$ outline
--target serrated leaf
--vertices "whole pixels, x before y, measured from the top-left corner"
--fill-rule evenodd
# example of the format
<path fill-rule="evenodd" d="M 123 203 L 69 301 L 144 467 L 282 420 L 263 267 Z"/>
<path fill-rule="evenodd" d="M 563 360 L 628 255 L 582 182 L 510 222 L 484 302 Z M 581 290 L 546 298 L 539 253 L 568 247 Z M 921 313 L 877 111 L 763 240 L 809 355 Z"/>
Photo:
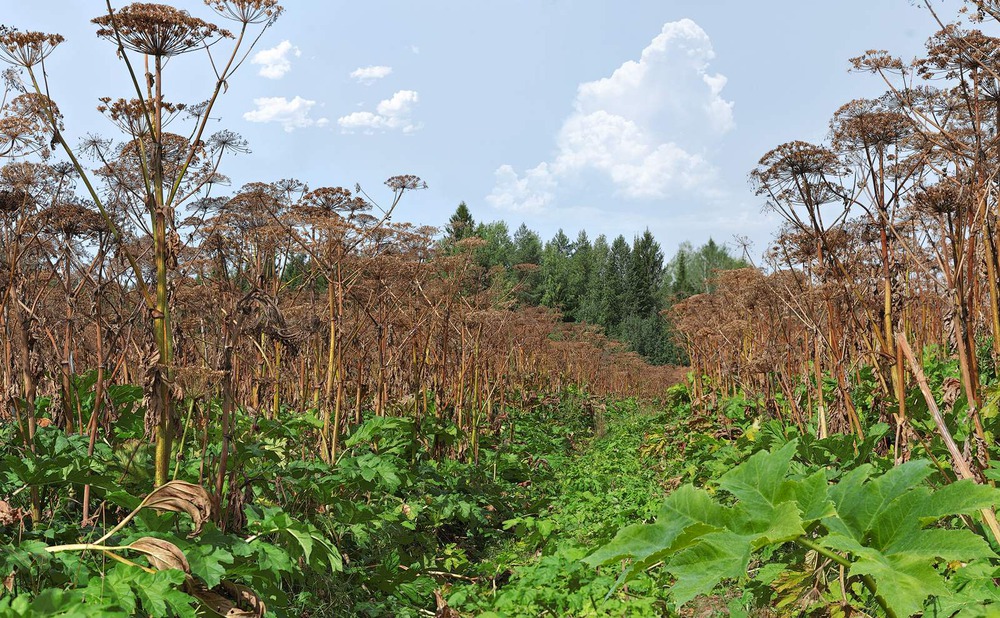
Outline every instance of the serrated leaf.
<path fill-rule="evenodd" d="M 152 617 L 157 618 L 176 614 L 188 618 L 194 618 L 196 613 L 192 605 L 195 599 L 179 590 L 179 586 L 185 582 L 185 574 L 181 571 L 174 569 L 154 573 L 136 572 L 133 584 L 134 588 L 144 610 Z M 173 612 L 168 613 L 168 605 Z"/>
<path fill-rule="evenodd" d="M 227 571 L 227 566 L 233 563 L 234 557 L 226 548 L 205 544 L 198 544 L 189 548 L 186 554 L 190 565 L 190 572 L 207 583 L 210 588 L 219 584 Z"/>
<path fill-rule="evenodd" d="M 778 544 L 793 540 L 805 534 L 798 507 L 794 502 L 784 502 L 772 510 L 770 519 L 766 521 L 764 527 L 749 530 L 748 536 L 753 549 L 757 549 L 766 545 Z M 752 522 L 759 526 L 760 522 Z"/>
<path fill-rule="evenodd" d="M 131 568 L 119 564 L 105 572 L 104 577 L 95 577 L 90 580 L 85 591 L 85 595 L 95 597 L 110 608 L 116 608 L 124 611 L 131 615 L 135 614 L 137 603 L 130 581 L 133 574 L 129 572 Z"/>
<path fill-rule="evenodd" d="M 766 510 L 790 498 L 790 487 L 785 478 L 794 455 L 797 442 L 793 440 L 773 452 L 761 451 L 753 455 L 740 465 L 721 476 L 718 482 L 720 488 L 734 495 L 751 511 L 755 509 Z"/>
<path fill-rule="evenodd" d="M 730 510 L 716 503 L 705 491 L 686 484 L 671 493 L 660 508 L 656 522 L 649 524 L 639 524 L 627 527 L 618 533 L 614 539 L 583 560 L 589 564 L 595 566 L 629 558 L 633 561 L 622 573 L 618 581 L 619 585 L 647 567 L 697 542 L 700 537 L 708 533 L 722 530 L 732 514 Z"/>
<path fill-rule="evenodd" d="M 917 533 L 901 539 L 884 549 L 886 554 L 900 554 L 932 561 L 936 559 L 955 560 L 964 562 L 979 558 L 995 557 L 996 555 L 984 538 L 968 530 L 960 529 L 952 530 L 946 529 L 921 530 Z"/>
<path fill-rule="evenodd" d="M 667 521 L 660 521 L 650 524 L 634 524 L 621 529 L 612 540 L 585 558 L 584 562 L 592 566 L 597 566 L 614 562 L 628 558 L 636 560 L 640 560 L 670 548 L 674 541 L 690 524 L 680 519 L 674 519 Z M 717 530 L 709 527 L 707 531 Z"/>
<path fill-rule="evenodd" d="M 970 514 L 985 508 L 992 507 L 1000 502 L 1000 489 L 987 485 L 979 484 L 967 479 L 958 481 L 945 486 L 935 491 L 932 495 L 922 516 L 934 519 L 938 519 L 949 515 Z"/>
<path fill-rule="evenodd" d="M 831 516 L 835 513 L 833 504 L 829 498 L 829 488 L 825 471 L 819 470 L 813 474 L 794 484 L 793 491 L 796 502 L 799 508 L 802 521 L 806 524 Z"/>
<path fill-rule="evenodd" d="M 666 565 L 666 570 L 678 578 L 671 590 L 677 605 L 681 606 L 698 595 L 708 593 L 725 578 L 735 578 L 744 575 L 750 558 L 750 542 L 753 537 L 743 536 L 728 531 L 710 533 L 701 537 L 698 543 L 677 553 Z"/>
<path fill-rule="evenodd" d="M 901 554 L 886 556 L 874 549 L 866 548 L 849 570 L 851 575 L 871 575 L 877 583 L 877 592 L 899 616 L 909 616 L 920 611 L 928 596 L 947 596 L 951 593 L 944 584 L 940 575 L 927 560 L 920 557 Z"/>

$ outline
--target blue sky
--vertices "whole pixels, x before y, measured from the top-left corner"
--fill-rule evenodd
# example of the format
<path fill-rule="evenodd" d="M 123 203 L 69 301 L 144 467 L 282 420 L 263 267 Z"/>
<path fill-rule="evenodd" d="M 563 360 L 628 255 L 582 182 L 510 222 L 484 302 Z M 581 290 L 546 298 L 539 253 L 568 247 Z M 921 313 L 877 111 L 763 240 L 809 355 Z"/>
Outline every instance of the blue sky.
<path fill-rule="evenodd" d="M 218 128 L 231 128 L 249 140 L 253 153 L 228 160 L 222 171 L 233 179 L 233 190 L 245 182 L 298 178 L 313 187 L 362 185 L 375 199 L 388 195 L 380 183 L 390 176 L 412 172 L 428 182 L 428 190 L 407 195 L 394 218 L 442 227 L 459 202 L 465 200 L 477 220 L 506 220 L 512 231 L 523 221 L 549 239 L 560 227 L 573 238 L 578 230 L 631 237 L 648 226 L 669 256 L 684 240 L 731 242 L 735 234 L 749 237 L 760 254 L 777 226 L 747 187 L 747 175 L 764 151 L 790 140 L 822 141 L 832 112 L 850 99 L 881 94 L 883 85 L 873 76 L 847 73 L 848 58 L 871 48 L 887 49 L 908 59 L 920 53 L 925 39 L 938 28 L 929 13 L 904 0 L 779 1 L 699 0 L 507 0 L 490 2 L 377 0 L 364 2 L 288 1 L 285 13 L 260 41 L 251 60 L 238 71 L 216 112 Z M 70 141 L 91 132 L 113 133 L 112 127 L 94 110 L 100 96 L 129 97 L 129 84 L 110 44 L 96 39 L 90 19 L 102 13 L 104 0 L 0 0 L 3 23 L 23 29 L 59 32 L 68 39 L 47 61 L 53 97 L 65 113 Z M 195 103 L 209 96 L 213 81 L 199 53 L 172 59 L 164 81 L 168 100 Z M 173 5 L 222 24 L 202 2 L 184 0 Z M 956 1 L 938 1 L 935 5 L 947 19 L 955 15 Z"/>

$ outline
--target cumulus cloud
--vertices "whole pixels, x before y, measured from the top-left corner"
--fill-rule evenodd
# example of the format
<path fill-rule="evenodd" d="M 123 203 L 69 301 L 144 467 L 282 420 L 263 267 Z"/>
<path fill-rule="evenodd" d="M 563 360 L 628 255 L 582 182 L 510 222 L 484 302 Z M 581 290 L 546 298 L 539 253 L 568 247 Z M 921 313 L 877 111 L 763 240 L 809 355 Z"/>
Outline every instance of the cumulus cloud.
<path fill-rule="evenodd" d="M 555 196 L 553 192 L 556 184 L 547 164 L 543 162 L 536 167 L 526 172 L 523 176 L 519 176 L 511 165 L 502 165 L 495 173 L 495 189 L 488 198 L 493 207 L 514 212 L 533 213 L 542 211 L 554 201 Z"/>
<path fill-rule="evenodd" d="M 259 71 L 259 75 L 271 79 L 278 79 L 284 76 L 291 68 L 291 64 L 290 55 L 297 57 L 301 55 L 300 50 L 291 44 L 289 40 L 284 40 L 273 48 L 262 50 L 255 54 L 250 61 L 254 64 L 261 65 Z"/>
<path fill-rule="evenodd" d="M 407 90 L 402 90 L 394 93 L 392 97 L 381 101 L 376 107 L 375 112 L 367 111 L 355 112 L 339 118 L 338 123 L 344 133 L 362 132 L 368 134 L 392 130 L 400 130 L 405 133 L 410 133 L 419 129 L 421 125 L 413 121 L 411 117 L 413 106 L 420 101 L 417 91 Z"/>
<path fill-rule="evenodd" d="M 311 110 L 317 102 L 296 96 L 292 100 L 288 100 L 284 97 L 267 97 L 254 99 L 255 109 L 243 114 L 243 118 L 249 122 L 264 123 L 274 122 L 281 124 L 285 132 L 291 132 L 296 129 L 314 126 L 323 127 L 330 121 L 326 118 L 313 119 L 310 115 Z"/>
<path fill-rule="evenodd" d="M 378 80 L 386 77 L 392 73 L 392 68 L 388 66 L 379 66 L 360 67 L 350 73 L 350 77 L 355 80 L 364 85 L 370 85 Z"/>
<path fill-rule="evenodd" d="M 660 32 L 642 52 L 639 59 L 626 61 L 608 77 L 579 85 L 572 112 L 557 133 L 555 157 L 519 175 L 507 164 L 497 170 L 494 191 L 486 198 L 492 206 L 509 210 L 539 212 L 554 201 L 560 184 L 584 173 L 608 179 L 619 197 L 637 200 L 662 198 L 685 192 L 711 193 L 716 171 L 708 159 L 708 153 L 733 126 L 733 103 L 722 98 L 726 77 L 708 72 L 714 54 L 709 37 L 695 22 L 687 19 L 665 24 Z"/>

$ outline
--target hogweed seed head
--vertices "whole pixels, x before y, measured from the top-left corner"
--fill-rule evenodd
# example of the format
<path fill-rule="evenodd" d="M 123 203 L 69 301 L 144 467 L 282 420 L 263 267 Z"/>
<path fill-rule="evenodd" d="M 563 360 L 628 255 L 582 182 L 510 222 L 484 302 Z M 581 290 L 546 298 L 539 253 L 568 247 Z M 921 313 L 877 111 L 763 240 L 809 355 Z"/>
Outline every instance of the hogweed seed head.
<path fill-rule="evenodd" d="M 284 10 L 279 4 L 277 0 L 205 0 L 205 4 L 213 9 L 223 17 L 244 24 L 254 24 L 266 22 L 267 26 L 272 25 Z"/>
<path fill-rule="evenodd" d="M 32 31 L 24 32 L 14 29 L 0 26 L 0 58 L 12 64 L 26 68 L 30 68 L 44 60 L 54 49 L 58 45 L 64 41 L 64 37 L 57 34 L 50 34 Z"/>
<path fill-rule="evenodd" d="M 135 3 L 122 8 L 115 13 L 94 18 L 91 22 L 98 25 L 97 36 L 118 44 L 119 36 L 123 46 L 139 53 L 159 57 L 170 57 L 191 51 L 216 36 L 231 38 L 233 34 L 214 25 L 168 5 L 148 3 Z"/>

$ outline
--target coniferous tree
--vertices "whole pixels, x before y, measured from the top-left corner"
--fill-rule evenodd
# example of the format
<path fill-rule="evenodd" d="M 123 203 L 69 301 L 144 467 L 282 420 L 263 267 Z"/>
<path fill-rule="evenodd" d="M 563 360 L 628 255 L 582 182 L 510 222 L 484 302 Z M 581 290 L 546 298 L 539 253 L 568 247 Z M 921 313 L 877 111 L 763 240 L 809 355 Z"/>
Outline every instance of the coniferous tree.
<path fill-rule="evenodd" d="M 627 269 L 625 292 L 625 298 L 629 313 L 643 317 L 659 312 L 660 306 L 659 291 L 663 273 L 663 255 L 659 245 L 648 229 L 641 235 L 635 238 Z"/>
<path fill-rule="evenodd" d="M 585 283 L 582 298 L 579 304 L 576 318 L 580 321 L 606 326 L 603 320 L 602 312 L 605 286 L 604 276 L 607 262 L 609 258 L 610 250 L 606 237 L 602 234 L 595 239 L 589 251 L 589 269 Z"/>
<path fill-rule="evenodd" d="M 605 263 L 602 275 L 603 284 L 600 322 L 610 331 L 619 324 L 626 314 L 626 304 L 624 298 L 627 272 L 631 254 L 631 249 L 624 236 L 619 235 L 613 242 L 610 248 L 607 261 Z"/>
<path fill-rule="evenodd" d="M 487 270 L 496 266 L 502 266 L 509 269 L 514 263 L 514 245 L 510 237 L 508 227 L 504 221 L 496 221 L 491 223 L 481 223 L 475 227 L 473 235 L 484 240 L 486 244 L 476 250 L 476 263 Z"/>
<path fill-rule="evenodd" d="M 466 203 L 463 200 L 458 206 L 454 214 L 449 218 L 449 222 L 445 229 L 446 235 L 446 240 L 452 243 L 456 242 L 473 235 L 475 231 L 475 222 Z"/>
<path fill-rule="evenodd" d="M 565 316 L 570 316 L 575 306 L 575 300 L 570 289 L 572 244 L 567 235 L 560 229 L 550 241 L 545 244 L 542 254 L 541 266 L 542 288 L 542 304 L 562 310 Z"/>
<path fill-rule="evenodd" d="M 522 303 L 530 305 L 540 305 L 542 292 L 541 285 L 542 279 L 540 269 L 542 254 L 542 242 L 539 235 L 522 223 L 513 235 L 512 263 L 514 270 L 513 275 L 518 291 L 518 300 Z"/>
<path fill-rule="evenodd" d="M 572 245 L 572 253 L 569 265 L 567 287 L 567 295 L 572 301 L 570 305 L 572 309 L 570 316 L 577 321 L 581 320 L 580 313 L 583 303 L 592 266 L 592 248 L 585 230 L 581 230 Z"/>
<path fill-rule="evenodd" d="M 540 265 L 543 247 L 542 242 L 538 234 L 527 227 L 523 222 L 515 232 L 513 238 L 513 260 L 514 264 L 529 264 Z"/>

